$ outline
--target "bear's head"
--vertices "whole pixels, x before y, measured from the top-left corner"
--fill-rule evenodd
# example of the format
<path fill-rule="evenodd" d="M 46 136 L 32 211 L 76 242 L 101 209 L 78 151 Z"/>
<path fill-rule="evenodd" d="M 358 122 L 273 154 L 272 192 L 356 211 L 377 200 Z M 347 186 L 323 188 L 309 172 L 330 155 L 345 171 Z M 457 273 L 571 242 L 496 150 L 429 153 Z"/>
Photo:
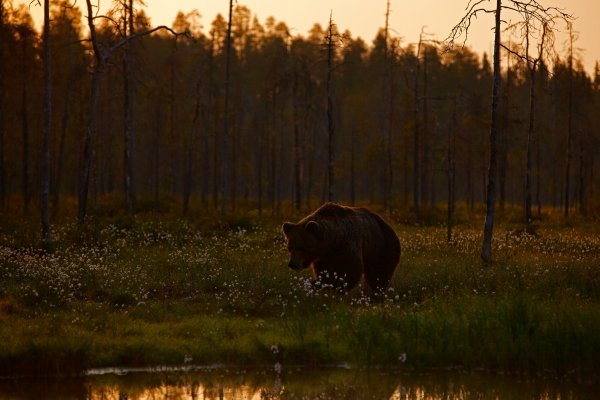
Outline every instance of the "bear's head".
<path fill-rule="evenodd" d="M 322 247 L 322 238 L 320 232 L 320 226 L 318 222 L 314 221 L 296 224 L 289 222 L 285 222 L 282 227 L 283 232 L 286 238 L 287 244 L 287 248 L 290 253 L 290 259 L 288 266 L 294 270 L 298 270 L 307 268 L 313 263 L 318 260 Z"/>

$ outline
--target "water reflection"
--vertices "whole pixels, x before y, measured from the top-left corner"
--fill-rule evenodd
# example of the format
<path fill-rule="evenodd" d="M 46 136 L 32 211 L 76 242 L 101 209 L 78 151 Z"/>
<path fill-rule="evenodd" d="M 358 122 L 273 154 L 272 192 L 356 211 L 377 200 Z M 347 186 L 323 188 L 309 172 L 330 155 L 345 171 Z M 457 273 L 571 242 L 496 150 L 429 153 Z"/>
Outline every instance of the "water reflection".
<path fill-rule="evenodd" d="M 347 369 L 312 369 L 286 368 L 280 375 L 268 370 L 245 370 L 205 369 L 192 371 L 146 372 L 130 372 L 126 374 L 104 374 L 77 378 L 45 379 L 0 379 L 0 400 L 46 399 L 107 400 L 274 400 L 296 399 L 369 400 L 373 399 L 394 400 L 515 399 L 536 399 L 543 400 L 588 399 L 597 398 L 600 387 L 596 381 L 578 384 L 554 381 L 523 381 L 513 378 L 477 374 L 473 375 L 453 373 L 409 373 L 398 371 Z"/>

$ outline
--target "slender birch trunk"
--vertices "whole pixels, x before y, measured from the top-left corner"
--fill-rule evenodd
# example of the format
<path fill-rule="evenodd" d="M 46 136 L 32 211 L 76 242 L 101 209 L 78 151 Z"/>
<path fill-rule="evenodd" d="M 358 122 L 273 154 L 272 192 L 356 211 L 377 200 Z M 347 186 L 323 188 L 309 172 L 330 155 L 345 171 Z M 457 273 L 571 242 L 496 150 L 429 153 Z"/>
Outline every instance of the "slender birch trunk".
<path fill-rule="evenodd" d="M 492 94 L 491 115 L 490 134 L 489 138 L 490 142 L 489 166 L 488 173 L 486 197 L 486 215 L 484 225 L 484 235 L 481 256 L 484 262 L 488 263 L 492 261 L 492 240 L 495 215 L 496 187 L 497 159 L 498 109 L 501 87 L 500 64 L 500 37 L 502 0 L 497 0 L 496 4 L 495 19 L 495 33 L 493 63 L 493 83 Z"/>

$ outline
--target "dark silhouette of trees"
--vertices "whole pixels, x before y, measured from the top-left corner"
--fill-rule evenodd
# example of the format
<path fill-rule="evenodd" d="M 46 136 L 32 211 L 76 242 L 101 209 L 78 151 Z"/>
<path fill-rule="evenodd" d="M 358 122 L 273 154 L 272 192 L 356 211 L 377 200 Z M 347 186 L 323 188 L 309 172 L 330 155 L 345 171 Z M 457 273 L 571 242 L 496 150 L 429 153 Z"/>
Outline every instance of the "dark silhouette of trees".
<path fill-rule="evenodd" d="M 441 52 L 436 43 L 422 37 L 421 44 L 404 44 L 383 26 L 369 44 L 347 31 L 340 35 L 335 26 L 315 26 L 304 36 L 272 17 L 260 22 L 247 7 L 232 4 L 231 27 L 227 18 L 218 15 L 203 32 L 196 13 L 177 15 L 172 28 L 151 26 L 143 10 L 130 0 L 106 15 L 99 15 L 94 1 L 85 1 L 86 30 L 81 27 L 79 6 L 63 0 L 52 3 L 50 29 L 52 104 L 49 169 L 42 168 L 43 141 L 44 103 L 42 35 L 34 29 L 28 9 L 3 2 L 0 49 L 4 61 L 0 66 L 0 175 L 5 212 L 22 212 L 26 198 L 38 202 L 42 196 L 42 174 L 50 170 L 50 216 L 60 218 L 70 213 L 74 197 L 78 199 L 77 216 L 81 224 L 89 213 L 179 212 L 192 219 L 199 213 L 235 213 L 256 210 L 257 214 L 278 213 L 289 207 L 305 211 L 328 199 L 357 204 L 372 202 L 393 212 L 415 206 L 418 215 L 399 212 L 399 217 L 417 223 L 428 223 L 445 209 L 449 239 L 458 219 L 454 210 L 478 213 L 483 202 L 492 202 L 491 184 L 509 207 L 499 216 L 506 216 L 512 204 L 527 204 L 528 220 L 534 219 L 535 207 L 564 207 L 568 196 L 569 212 L 597 213 L 600 176 L 597 171 L 600 121 L 594 111 L 599 106 L 599 73 L 588 77 L 575 54 L 551 57 L 547 51 L 536 63 L 534 48 L 540 49 L 541 21 L 530 20 L 531 55 L 527 54 L 522 30 L 500 47 L 511 50 L 509 66 L 463 47 Z M 496 151 L 490 144 L 492 110 L 487 103 L 495 79 L 503 80 L 501 88 L 505 94 L 496 105 Z M 565 155 L 569 120 L 572 127 L 568 193 Z M 135 147 L 125 142 L 126 125 L 135 131 Z M 135 200 L 128 203 L 127 175 L 133 184 Z M 489 171 L 492 153 L 497 157 L 496 173 Z M 124 85 L 129 70 L 126 60 L 131 63 L 131 85 Z M 127 146 L 136 154 L 128 163 Z M 185 38 L 172 33 L 189 31 Z M 486 220 L 486 230 L 493 221 L 491 217 Z M 127 103 L 133 112 L 126 117 Z"/>

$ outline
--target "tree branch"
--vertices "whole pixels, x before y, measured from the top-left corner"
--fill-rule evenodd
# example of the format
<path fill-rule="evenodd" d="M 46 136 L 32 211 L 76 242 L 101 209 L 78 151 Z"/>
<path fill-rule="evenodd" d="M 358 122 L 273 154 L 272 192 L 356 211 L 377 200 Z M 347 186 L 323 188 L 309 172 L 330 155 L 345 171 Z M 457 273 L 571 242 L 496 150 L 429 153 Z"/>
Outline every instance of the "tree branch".
<path fill-rule="evenodd" d="M 147 30 L 136 32 L 132 35 L 125 38 L 107 51 L 108 55 L 112 53 L 122 47 L 130 41 L 138 37 L 145 36 L 155 32 L 159 30 L 166 30 L 172 34 L 177 37 L 182 35 L 186 36 L 190 34 L 187 32 L 176 32 L 170 28 L 164 25 L 161 25 Z"/>
<path fill-rule="evenodd" d="M 533 60 L 528 57 L 521 54 L 511 49 L 502 43 L 500 43 L 500 47 L 501 47 L 507 51 L 511 54 L 512 54 L 528 63 L 531 62 L 533 62 Z"/>
<path fill-rule="evenodd" d="M 534 25 L 534 21 L 542 25 L 552 28 L 557 20 L 562 20 L 568 22 L 575 18 L 572 15 L 557 7 L 545 7 L 540 4 L 538 0 L 506 0 L 502 6 L 503 10 L 511 11 L 517 14 L 524 20 L 522 23 L 528 24 L 530 27 Z M 456 38 L 464 35 L 463 45 L 467 42 L 469 30 L 474 18 L 476 19 L 480 13 L 495 14 L 495 9 L 491 10 L 480 6 L 485 2 L 490 0 L 469 0 L 465 9 L 466 13 L 461 19 L 452 29 L 445 41 L 447 43 L 445 52 L 453 47 Z M 539 25 L 534 31 L 541 32 Z M 507 49 L 517 56 L 518 54 L 511 50 Z"/>
<path fill-rule="evenodd" d="M 452 28 L 450 35 L 446 38 L 445 42 L 447 43 L 447 49 L 451 49 L 453 46 L 456 38 L 464 35 L 464 40 L 462 45 L 464 45 L 468 39 L 468 32 L 472 23 L 473 18 L 477 19 L 478 14 L 483 13 L 488 14 L 492 14 L 496 11 L 483 8 L 479 8 L 475 9 L 471 8 L 471 11 L 463 17 L 459 23 Z M 476 4 L 479 4 L 485 0 L 481 0 Z"/>

